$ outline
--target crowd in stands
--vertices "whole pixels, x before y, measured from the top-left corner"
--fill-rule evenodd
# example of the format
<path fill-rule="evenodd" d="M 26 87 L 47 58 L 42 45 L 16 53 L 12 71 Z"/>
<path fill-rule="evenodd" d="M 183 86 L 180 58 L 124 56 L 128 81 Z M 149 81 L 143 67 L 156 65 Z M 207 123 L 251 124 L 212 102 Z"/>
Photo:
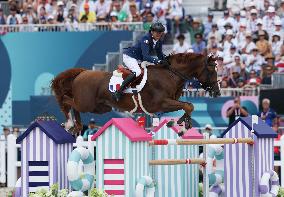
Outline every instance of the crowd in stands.
<path fill-rule="evenodd" d="M 278 1 L 269 1 L 265 0 L 262 7 L 259 1 L 247 1 L 242 5 L 241 3 L 234 7 L 233 6 L 223 12 L 223 16 L 219 19 L 214 19 L 214 14 L 209 12 L 206 21 L 202 21 L 198 18 L 193 18 L 189 16 L 185 16 L 186 28 L 189 33 L 189 38 L 185 39 L 186 32 L 177 36 L 178 41 L 174 46 L 173 50 L 175 53 L 184 52 L 191 52 L 209 54 L 213 54 L 218 56 L 218 77 L 221 81 L 221 88 L 243 88 L 245 87 L 254 88 L 261 84 L 271 84 L 271 77 L 274 72 L 283 72 L 284 64 L 284 47 L 283 43 L 284 39 L 284 0 Z"/>

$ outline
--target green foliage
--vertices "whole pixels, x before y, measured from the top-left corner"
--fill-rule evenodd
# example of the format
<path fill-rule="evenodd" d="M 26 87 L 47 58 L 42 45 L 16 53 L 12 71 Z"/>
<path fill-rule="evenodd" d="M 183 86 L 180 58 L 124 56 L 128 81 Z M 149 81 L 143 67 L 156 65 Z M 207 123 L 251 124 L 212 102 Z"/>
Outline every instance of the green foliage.
<path fill-rule="evenodd" d="M 277 197 L 284 197 L 284 188 L 279 187 L 281 188 L 279 189 Z"/>
<path fill-rule="evenodd" d="M 96 189 L 97 188 L 92 188 L 94 189 L 91 189 L 90 193 L 90 197 L 108 197 L 107 193 L 104 192 L 104 191 Z"/>
<path fill-rule="evenodd" d="M 67 189 L 58 190 L 58 184 L 53 184 L 50 188 L 50 190 L 49 191 L 45 189 L 40 189 L 36 192 L 35 193 L 31 193 L 30 192 L 29 197 L 66 197 L 68 194 L 69 193 Z"/>

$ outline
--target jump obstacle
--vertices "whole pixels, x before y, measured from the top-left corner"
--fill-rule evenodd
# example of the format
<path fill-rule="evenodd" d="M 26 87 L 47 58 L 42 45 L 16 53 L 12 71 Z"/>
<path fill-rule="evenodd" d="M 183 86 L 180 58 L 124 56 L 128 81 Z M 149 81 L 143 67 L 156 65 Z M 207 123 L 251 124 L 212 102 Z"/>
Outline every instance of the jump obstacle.
<path fill-rule="evenodd" d="M 273 180 L 271 193 L 277 192 L 274 186 L 280 185 L 272 172 L 273 168 L 273 143 L 276 133 L 260 119 L 252 128 L 252 117 L 238 119 L 223 132 L 222 139 L 203 139 L 197 132 L 189 131 L 184 135 L 183 139 L 179 139 L 178 134 L 175 128 L 167 128 L 166 124 L 167 120 L 162 121 L 160 125 L 154 129 L 155 134 L 153 138 L 133 120 L 129 118 L 113 118 L 101 128 L 92 138 L 96 143 L 96 174 L 96 187 L 116 196 L 127 196 L 131 197 L 137 195 L 136 187 L 139 182 L 139 188 L 150 191 L 148 196 L 153 195 L 153 189 L 156 196 L 185 196 L 198 197 L 198 187 L 199 165 L 180 165 L 184 164 L 204 164 L 206 160 L 198 158 L 198 145 L 202 145 L 206 148 L 208 144 L 224 144 L 224 196 L 231 197 L 241 196 L 246 197 L 270 195 L 269 179 Z M 21 174 L 24 179 L 21 190 L 22 196 L 28 196 L 29 191 L 34 191 L 36 183 L 30 184 L 35 179 L 30 175 L 37 176 L 29 171 L 33 165 L 45 164 L 48 174 L 53 175 L 47 178 L 47 187 L 56 182 L 60 182 L 60 188 L 69 188 L 70 184 L 66 180 L 66 168 L 54 168 L 54 160 L 60 158 L 64 167 L 70 152 L 67 145 L 74 141 L 67 135 L 61 136 L 63 131 L 54 125 L 54 121 L 46 121 L 42 123 L 35 123 L 16 141 L 22 145 L 22 157 L 27 166 L 27 170 L 22 170 Z M 25 144 L 38 137 L 44 143 L 54 146 L 49 146 L 50 150 L 46 151 L 43 156 L 39 155 L 27 156 L 31 153 L 36 153 L 33 146 Z M 146 184 L 145 177 L 152 181 Z M 172 146 L 176 144 L 185 146 Z"/>

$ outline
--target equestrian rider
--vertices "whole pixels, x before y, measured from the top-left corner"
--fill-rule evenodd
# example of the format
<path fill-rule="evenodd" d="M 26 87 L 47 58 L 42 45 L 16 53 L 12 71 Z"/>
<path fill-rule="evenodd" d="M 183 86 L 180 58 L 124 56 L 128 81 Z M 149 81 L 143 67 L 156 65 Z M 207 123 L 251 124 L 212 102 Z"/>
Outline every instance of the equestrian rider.
<path fill-rule="evenodd" d="M 137 77 L 141 74 L 141 70 L 139 66 L 138 61 L 143 62 L 141 61 L 146 61 L 155 64 L 159 64 L 165 67 L 169 66 L 169 63 L 165 60 L 165 56 L 162 51 L 162 43 L 161 38 L 165 30 L 165 28 L 161 22 L 156 22 L 151 25 L 149 32 L 140 39 L 137 44 L 131 47 L 127 48 L 123 51 L 123 62 L 132 73 L 124 80 L 119 90 L 116 91 L 113 96 L 117 102 L 123 96 L 123 92 L 130 83 Z"/>

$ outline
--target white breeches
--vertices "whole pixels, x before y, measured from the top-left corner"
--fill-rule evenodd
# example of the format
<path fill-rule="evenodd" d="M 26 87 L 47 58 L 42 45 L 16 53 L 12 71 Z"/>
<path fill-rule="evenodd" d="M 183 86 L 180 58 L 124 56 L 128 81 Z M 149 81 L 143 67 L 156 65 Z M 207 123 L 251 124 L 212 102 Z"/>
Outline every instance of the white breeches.
<path fill-rule="evenodd" d="M 127 67 L 128 68 L 137 75 L 135 76 L 137 77 L 141 74 L 141 70 L 140 68 L 137 60 L 127 55 L 123 54 L 123 61 L 124 63 Z"/>

